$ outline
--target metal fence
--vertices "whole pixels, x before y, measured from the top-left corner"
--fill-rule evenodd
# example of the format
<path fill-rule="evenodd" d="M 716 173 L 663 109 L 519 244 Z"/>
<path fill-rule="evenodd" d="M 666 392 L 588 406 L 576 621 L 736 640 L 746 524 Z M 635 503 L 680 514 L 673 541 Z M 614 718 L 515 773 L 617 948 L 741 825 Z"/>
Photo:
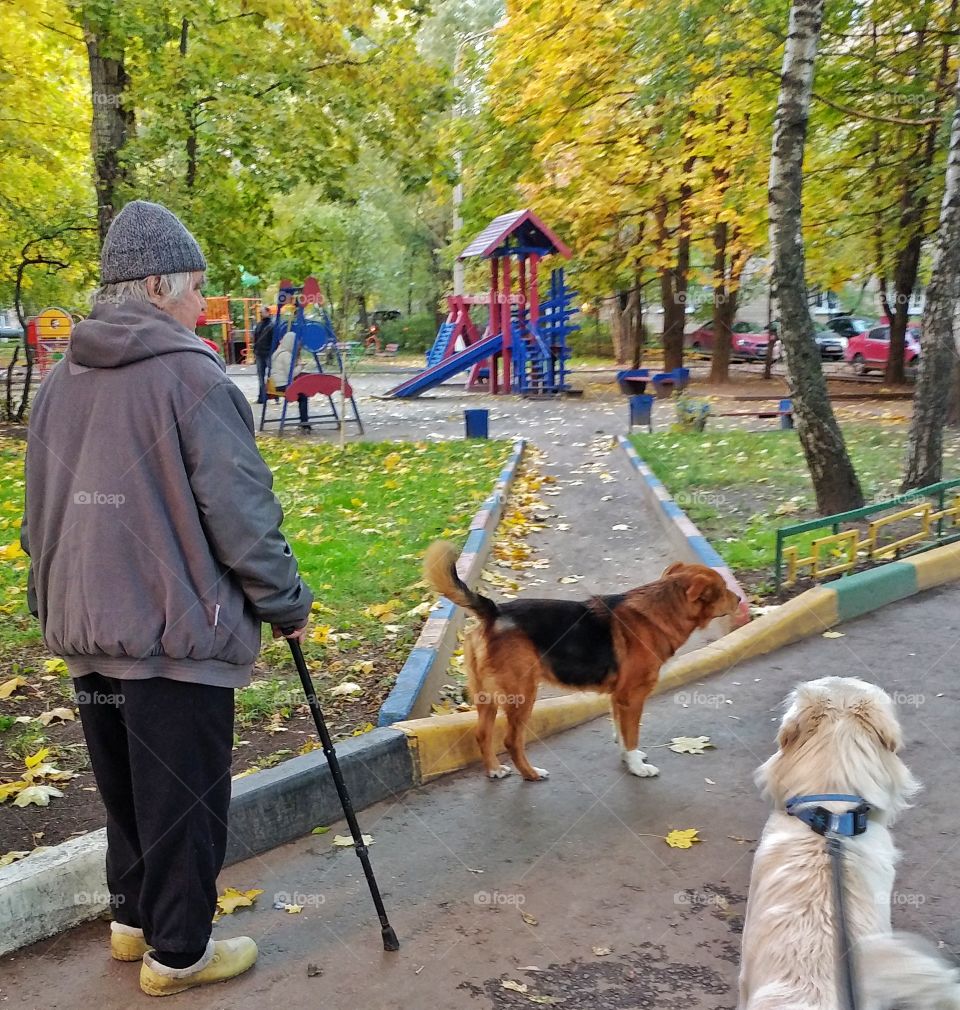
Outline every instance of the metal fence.
<path fill-rule="evenodd" d="M 892 499 L 842 513 L 780 528 L 776 535 L 775 580 L 777 589 L 794 585 L 800 577 L 808 577 L 816 581 L 850 572 L 866 561 L 883 562 L 914 554 L 960 539 L 960 479 L 953 479 L 911 491 Z M 809 534 L 830 528 L 831 534 L 810 539 Z M 801 543 L 788 544 L 787 540 L 803 538 Z"/>

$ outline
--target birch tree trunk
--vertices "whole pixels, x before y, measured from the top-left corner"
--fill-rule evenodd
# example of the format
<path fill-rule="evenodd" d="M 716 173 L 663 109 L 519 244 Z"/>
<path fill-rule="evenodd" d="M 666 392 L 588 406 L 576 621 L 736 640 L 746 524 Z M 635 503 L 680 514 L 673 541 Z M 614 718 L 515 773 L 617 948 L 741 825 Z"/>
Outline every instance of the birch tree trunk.
<path fill-rule="evenodd" d="M 952 123 L 949 154 L 930 283 L 927 291 L 922 324 L 922 352 L 914 397 L 913 416 L 909 433 L 902 491 L 938 482 L 942 475 L 943 427 L 946 420 L 957 355 L 960 349 L 955 342 L 955 319 L 960 289 L 960 75 L 956 87 L 956 106 Z"/>
<path fill-rule="evenodd" d="M 801 219 L 802 204 L 803 159 L 815 62 L 823 16 L 824 0 L 793 0 L 785 49 L 774 134 L 768 195 L 774 290 L 782 319 L 781 336 L 786 356 L 795 420 L 821 514 L 830 514 L 862 506 L 863 495 L 830 403 L 808 307 Z"/>

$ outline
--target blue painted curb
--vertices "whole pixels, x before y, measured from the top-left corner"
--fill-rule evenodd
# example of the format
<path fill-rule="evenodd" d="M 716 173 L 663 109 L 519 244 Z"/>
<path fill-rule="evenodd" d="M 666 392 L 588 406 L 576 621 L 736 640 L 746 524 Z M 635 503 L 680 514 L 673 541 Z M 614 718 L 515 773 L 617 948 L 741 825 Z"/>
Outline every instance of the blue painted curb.
<path fill-rule="evenodd" d="M 741 598 L 741 605 L 732 626 L 737 627 L 750 622 L 750 615 L 745 593 L 724 561 L 698 528 L 672 498 L 664 485 L 641 458 L 632 443 L 623 436 L 617 436 L 617 441 L 641 479 L 646 500 L 657 513 L 670 539 L 678 549 L 685 552 L 691 562 L 705 565 L 718 571 L 730 587 Z"/>
<path fill-rule="evenodd" d="M 435 678 L 444 674 L 463 616 L 455 605 L 442 597 L 430 614 L 410 655 L 398 674 L 395 684 L 379 711 L 378 726 L 385 727 L 413 717 L 427 685 Z M 515 442 L 510 459 L 500 474 L 492 492 L 475 515 L 458 564 L 461 577 L 469 584 L 476 582 L 492 544 L 493 537 L 506 501 L 509 489 L 515 477 L 526 443 L 523 438 Z M 417 714 L 430 714 L 426 711 Z"/>

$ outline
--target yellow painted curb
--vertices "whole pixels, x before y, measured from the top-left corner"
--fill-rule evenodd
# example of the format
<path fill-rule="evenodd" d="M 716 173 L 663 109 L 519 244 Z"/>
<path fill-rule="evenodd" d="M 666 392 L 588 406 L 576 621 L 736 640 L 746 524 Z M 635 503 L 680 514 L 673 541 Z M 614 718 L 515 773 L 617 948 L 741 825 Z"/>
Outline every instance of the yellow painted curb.
<path fill-rule="evenodd" d="M 830 587 L 813 587 L 777 609 L 728 634 L 714 643 L 675 659 L 664 668 L 654 692 L 659 694 L 679 688 L 701 677 L 729 668 L 741 660 L 773 651 L 787 644 L 825 631 L 838 622 L 836 594 Z M 392 727 L 404 731 L 417 767 L 417 778 L 421 783 L 478 762 L 481 756 L 475 738 L 476 712 L 470 711 L 394 723 Z M 608 696 L 585 692 L 538 700 L 528 724 L 528 740 L 541 739 L 609 713 Z M 505 715 L 500 712 L 495 727 L 495 748 L 502 754 L 506 724 Z"/>
<path fill-rule="evenodd" d="M 918 592 L 960 578 L 960 542 L 926 552 L 903 560 L 915 567 Z"/>
<path fill-rule="evenodd" d="M 425 782 L 440 775 L 463 768 L 480 760 L 480 753 L 475 737 L 476 713 L 471 711 L 394 723 L 391 728 L 399 729 L 406 734 L 418 766 L 420 782 Z M 533 741 L 573 727 L 609 712 L 609 699 L 603 695 L 585 693 L 544 699 L 537 702 L 528 724 L 527 740 Z M 496 721 L 494 737 L 496 752 L 502 753 L 507 720 L 501 711 Z"/>

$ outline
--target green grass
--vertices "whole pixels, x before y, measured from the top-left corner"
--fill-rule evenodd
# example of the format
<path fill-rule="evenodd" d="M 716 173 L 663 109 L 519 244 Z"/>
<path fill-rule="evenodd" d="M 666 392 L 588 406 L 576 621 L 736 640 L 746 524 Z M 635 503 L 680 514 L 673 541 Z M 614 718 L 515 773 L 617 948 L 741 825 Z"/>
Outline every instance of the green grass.
<path fill-rule="evenodd" d="M 775 430 L 760 432 L 730 430 L 693 434 L 634 435 L 631 439 L 642 457 L 732 569 L 743 572 L 767 570 L 772 578 L 776 528 L 817 517 L 812 485 L 796 432 Z M 897 495 L 901 476 L 906 432 L 902 426 L 843 424 L 845 439 L 868 502 L 878 502 Z M 944 480 L 960 475 L 957 458 L 960 441 L 952 432 L 946 439 Z"/>
<path fill-rule="evenodd" d="M 463 542 L 474 513 L 490 491 L 511 450 L 504 442 L 464 441 L 445 443 L 361 443 L 348 445 L 342 453 L 334 446 L 266 437 L 259 445 L 275 476 L 275 490 L 285 510 L 284 532 L 293 546 L 304 578 L 316 595 L 314 622 L 319 629 L 305 646 L 305 653 L 320 656 L 352 646 L 383 643 L 395 651 L 411 638 L 423 617 L 406 613 L 428 598 L 420 582 L 420 556 L 429 542 L 441 535 Z M 42 648 L 38 625 L 25 608 L 27 560 L 19 550 L 18 539 L 23 503 L 23 442 L 0 437 L 0 627 L 0 674 L 7 674 L 29 652 Z M 261 657 L 267 666 L 289 667 L 286 642 L 268 643 Z M 367 613 L 367 608 L 393 601 L 393 610 L 381 615 Z"/>

